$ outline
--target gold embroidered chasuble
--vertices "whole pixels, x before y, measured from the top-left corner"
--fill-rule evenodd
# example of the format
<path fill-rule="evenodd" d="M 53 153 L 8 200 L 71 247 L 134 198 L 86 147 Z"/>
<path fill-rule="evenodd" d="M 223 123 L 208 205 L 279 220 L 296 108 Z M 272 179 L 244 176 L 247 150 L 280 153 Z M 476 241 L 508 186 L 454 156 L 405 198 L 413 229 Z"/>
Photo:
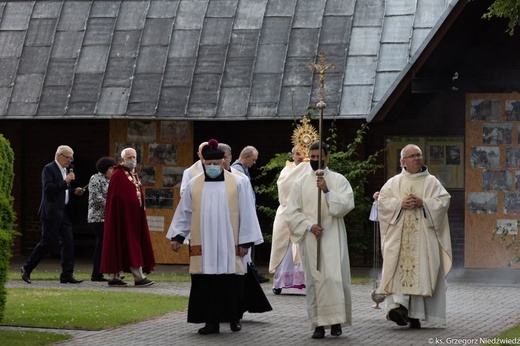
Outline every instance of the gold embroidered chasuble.
<path fill-rule="evenodd" d="M 388 294 L 396 293 L 429 297 L 434 295 L 440 266 L 442 266 L 446 276 L 451 268 L 452 261 L 451 244 L 447 213 L 449 205 L 450 196 L 437 179 L 426 170 L 412 175 L 405 170 L 398 175 L 390 179 L 381 189 L 378 201 L 379 220 L 381 228 L 381 243 L 383 259 L 383 273 L 379 293 Z M 402 200 L 411 193 L 423 200 L 423 208 L 401 209 Z"/>

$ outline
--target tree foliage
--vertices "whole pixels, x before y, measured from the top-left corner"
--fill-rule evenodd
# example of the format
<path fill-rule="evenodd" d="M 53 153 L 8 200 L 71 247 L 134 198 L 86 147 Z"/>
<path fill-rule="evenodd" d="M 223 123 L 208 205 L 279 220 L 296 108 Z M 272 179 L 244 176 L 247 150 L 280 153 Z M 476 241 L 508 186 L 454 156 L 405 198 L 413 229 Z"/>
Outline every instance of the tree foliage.
<path fill-rule="evenodd" d="M 495 0 L 487 10 L 487 12 L 483 14 L 482 18 L 490 20 L 495 17 L 498 18 L 503 18 L 508 20 L 508 28 L 506 31 L 510 36 L 514 35 L 515 31 L 515 27 L 519 25 L 520 13 L 520 1 L 516 0 Z"/>

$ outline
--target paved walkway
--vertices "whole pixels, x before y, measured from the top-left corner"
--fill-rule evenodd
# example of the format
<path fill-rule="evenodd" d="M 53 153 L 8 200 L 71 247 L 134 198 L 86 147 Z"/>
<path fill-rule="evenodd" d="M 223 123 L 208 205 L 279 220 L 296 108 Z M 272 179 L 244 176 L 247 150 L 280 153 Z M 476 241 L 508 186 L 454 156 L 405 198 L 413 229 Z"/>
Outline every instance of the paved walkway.
<path fill-rule="evenodd" d="M 502 331 L 520 321 L 520 270 L 461 270 L 450 272 L 447 295 L 448 307 L 447 311 L 448 327 L 443 329 L 430 328 L 423 323 L 423 329 L 417 330 L 397 326 L 393 323 L 385 320 L 383 309 L 375 310 L 371 298 L 372 284 L 353 285 L 353 325 L 343 329 L 343 335 L 337 338 L 328 336 L 322 340 L 314 340 L 310 338 L 312 333 L 306 319 L 305 296 L 297 292 L 283 291 L 281 295 L 274 295 L 271 291 L 271 284 L 265 282 L 262 286 L 273 307 L 273 311 L 261 314 L 244 314 L 242 331 L 234 333 L 230 331 L 226 324 L 221 324 L 221 334 L 204 336 L 196 334 L 201 325 L 186 323 L 186 311 L 170 314 L 151 320 L 101 331 L 59 331 L 73 334 L 75 338 L 59 345 L 84 345 L 93 346 L 110 344 L 127 346 L 136 345 L 227 345 L 231 344 L 260 345 L 346 345 L 449 345 L 462 344 L 483 345 L 485 338 L 492 338 Z M 79 285 L 65 285 L 55 281 L 35 281 L 29 285 L 20 280 L 8 281 L 7 287 L 25 287 L 30 288 L 47 287 L 66 289 L 90 289 L 107 290 L 106 284 L 86 281 Z M 160 282 L 148 288 L 139 288 L 140 293 L 144 291 L 168 295 L 188 295 L 190 283 L 164 283 Z M 158 266 L 158 272 L 185 271 L 185 266 Z M 110 290 L 131 290 L 134 288 L 110 288 Z M 520 334 L 516 342 L 520 345 Z"/>

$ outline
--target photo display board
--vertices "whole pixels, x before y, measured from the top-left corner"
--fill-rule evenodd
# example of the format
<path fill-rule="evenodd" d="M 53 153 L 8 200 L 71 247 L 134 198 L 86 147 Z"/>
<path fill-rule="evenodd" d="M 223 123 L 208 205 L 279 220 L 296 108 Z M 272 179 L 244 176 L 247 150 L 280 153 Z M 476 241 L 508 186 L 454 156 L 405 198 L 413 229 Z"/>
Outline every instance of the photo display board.
<path fill-rule="evenodd" d="M 498 239 L 492 240 L 492 234 L 495 229 L 508 229 L 512 232 L 517 233 L 517 221 L 520 217 L 520 94 L 467 94 L 466 99 L 466 155 L 465 202 L 465 267 L 470 268 L 505 268 L 514 256 L 514 248 L 506 249 L 505 245 L 501 245 Z"/>

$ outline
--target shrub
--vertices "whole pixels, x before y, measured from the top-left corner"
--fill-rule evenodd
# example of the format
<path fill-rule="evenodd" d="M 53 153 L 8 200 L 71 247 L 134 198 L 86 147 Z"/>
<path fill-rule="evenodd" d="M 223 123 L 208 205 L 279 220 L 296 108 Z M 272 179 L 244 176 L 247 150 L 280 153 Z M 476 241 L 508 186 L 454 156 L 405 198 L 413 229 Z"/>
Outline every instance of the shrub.
<path fill-rule="evenodd" d="M 6 301 L 6 295 L 5 284 L 7 280 L 7 275 L 13 242 L 15 215 L 13 208 L 13 198 L 11 194 L 14 178 L 14 171 L 13 167 L 14 153 L 10 146 L 9 141 L 0 133 L 0 322 L 3 318 Z"/>

